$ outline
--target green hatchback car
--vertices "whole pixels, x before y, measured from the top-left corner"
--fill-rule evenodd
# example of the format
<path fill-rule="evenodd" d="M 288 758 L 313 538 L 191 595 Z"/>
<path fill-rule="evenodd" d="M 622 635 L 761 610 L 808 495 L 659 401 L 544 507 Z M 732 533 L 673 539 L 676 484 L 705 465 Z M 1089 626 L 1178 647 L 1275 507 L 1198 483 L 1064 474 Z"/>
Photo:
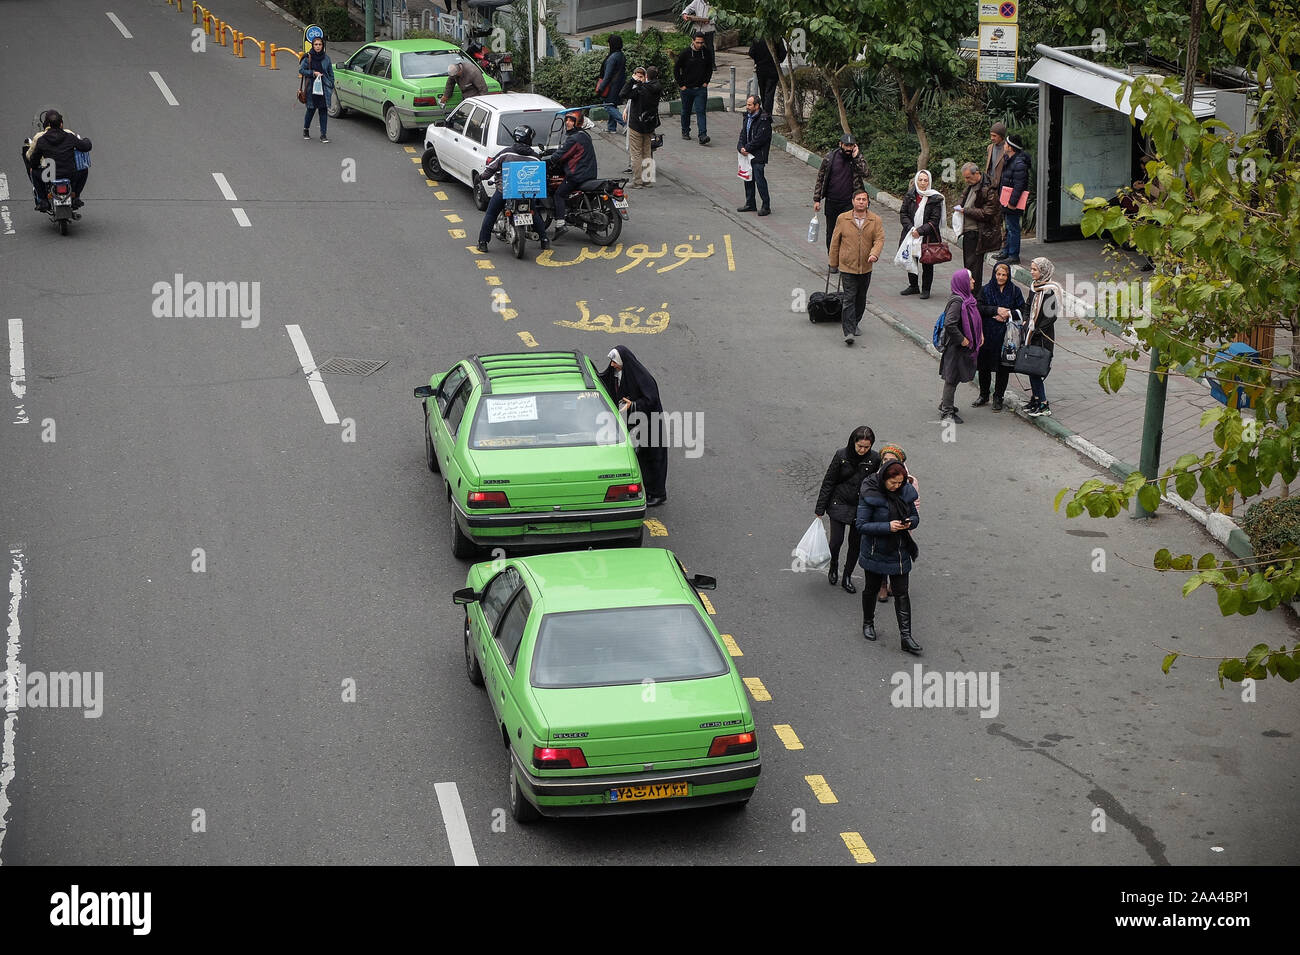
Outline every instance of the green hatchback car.
<path fill-rule="evenodd" d="M 509 800 L 514 819 L 525 823 L 542 816 L 583 816 L 653 812 L 749 802 L 761 771 L 754 719 L 734 664 L 696 591 L 716 587 L 716 580 L 698 575 L 689 579 L 674 554 L 661 548 L 622 549 L 557 553 L 474 565 L 453 600 L 464 607 L 464 657 L 470 682 L 485 687 L 507 756 Z"/>
<path fill-rule="evenodd" d="M 395 143 L 403 141 L 409 132 L 424 129 L 437 120 L 442 119 L 461 101 L 460 91 L 455 86 L 445 109 L 437 103 L 446 88 L 449 66 L 457 61 L 473 63 L 473 59 L 452 43 L 432 38 L 369 42 L 340 65 L 335 65 L 335 94 L 329 106 L 330 117 L 344 116 L 351 110 L 384 120 L 388 138 Z M 502 93 L 502 87 L 494 78 L 484 75 L 490 93 Z"/>
<path fill-rule="evenodd" d="M 456 558 L 471 558 L 478 547 L 563 545 L 608 542 L 639 545 L 643 539 L 646 502 L 641 473 L 627 427 L 598 380 L 592 362 L 578 351 L 472 355 L 413 391 L 423 406 L 426 462 L 431 471 L 442 474 L 442 487 L 448 502 L 451 551 Z"/>

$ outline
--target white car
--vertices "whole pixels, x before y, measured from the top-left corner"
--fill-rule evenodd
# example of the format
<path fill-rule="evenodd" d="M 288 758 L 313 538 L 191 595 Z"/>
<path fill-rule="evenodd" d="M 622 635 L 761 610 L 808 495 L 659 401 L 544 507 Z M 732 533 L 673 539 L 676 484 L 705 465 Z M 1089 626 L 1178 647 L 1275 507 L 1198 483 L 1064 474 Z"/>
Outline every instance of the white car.
<path fill-rule="evenodd" d="M 540 149 L 562 124 L 556 117 L 566 109 L 561 104 L 541 95 L 522 93 L 507 93 L 486 97 L 474 97 L 464 100 L 446 119 L 428 127 L 425 136 L 425 149 L 422 160 L 424 171 L 429 178 L 435 180 L 450 176 L 473 188 L 475 206 L 481 211 L 487 208 L 490 195 L 480 180 L 485 169 L 503 147 L 513 144 L 512 131 L 522 124 L 534 130 L 534 146 Z"/>

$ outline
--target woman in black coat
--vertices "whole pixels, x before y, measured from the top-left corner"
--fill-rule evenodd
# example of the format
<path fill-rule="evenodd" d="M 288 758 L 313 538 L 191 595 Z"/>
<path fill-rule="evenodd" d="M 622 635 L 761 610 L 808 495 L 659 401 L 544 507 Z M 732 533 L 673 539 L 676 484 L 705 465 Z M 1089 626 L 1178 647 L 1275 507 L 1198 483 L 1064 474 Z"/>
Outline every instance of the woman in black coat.
<path fill-rule="evenodd" d="M 847 528 L 848 534 L 848 548 L 841 585 L 849 593 L 855 593 L 856 589 L 852 583 L 853 568 L 859 557 L 860 535 L 855 524 L 860 488 L 865 478 L 875 472 L 880 463 L 880 455 L 872 449 L 875 437 L 871 428 L 862 425 L 852 432 L 845 447 L 835 452 L 823 480 L 815 511 L 817 518 L 829 513 L 830 523 L 829 542 L 831 557 L 828 580 L 833 587 L 837 582 L 839 553 Z"/>
<path fill-rule="evenodd" d="M 1053 262 L 1044 257 L 1035 257 L 1030 264 L 1031 294 L 1028 305 L 1028 319 L 1024 346 L 1042 346 L 1052 355 L 1056 335 L 1055 324 L 1063 304 L 1063 289 L 1051 280 L 1054 270 Z M 1030 375 L 1032 398 L 1026 409 L 1027 416 L 1048 416 L 1052 413 L 1046 395 L 1043 377 Z"/>
<path fill-rule="evenodd" d="M 978 355 L 977 366 L 980 395 L 973 405 L 977 407 L 988 404 L 990 396 L 990 385 L 992 380 L 992 411 L 1002 411 L 1010 370 L 1001 357 L 1008 321 L 1018 312 L 1017 318 L 1022 324 L 1027 316 L 1025 299 L 1019 287 L 1011 280 L 1010 266 L 999 262 L 994 269 L 993 276 L 980 292 L 978 306 L 982 318 L 985 338 Z"/>
<path fill-rule="evenodd" d="M 666 504 L 666 477 L 668 461 L 668 451 L 663 428 L 663 408 L 656 379 L 626 346 L 620 346 L 608 352 L 609 366 L 598 376 L 611 399 L 628 421 L 645 487 L 647 508 Z"/>
<path fill-rule="evenodd" d="M 916 174 L 900 206 L 900 222 L 902 226 L 899 245 L 908 240 L 919 236 L 923 244 L 942 241 L 941 226 L 945 218 L 945 201 L 941 193 L 931 188 L 932 179 L 928 170 L 921 170 Z M 934 272 L 933 264 L 920 264 L 920 288 L 916 273 L 908 272 L 909 286 L 900 295 L 920 294 L 921 299 L 929 298 Z"/>

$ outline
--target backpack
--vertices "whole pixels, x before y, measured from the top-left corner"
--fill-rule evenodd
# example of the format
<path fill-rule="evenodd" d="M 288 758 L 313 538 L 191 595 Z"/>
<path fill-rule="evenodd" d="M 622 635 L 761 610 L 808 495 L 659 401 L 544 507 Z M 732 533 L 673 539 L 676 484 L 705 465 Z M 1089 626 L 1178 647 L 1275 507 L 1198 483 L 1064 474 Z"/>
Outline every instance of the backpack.
<path fill-rule="evenodd" d="M 942 351 L 941 341 L 943 337 L 946 313 L 946 309 L 939 314 L 932 331 L 932 344 L 935 349 Z"/>

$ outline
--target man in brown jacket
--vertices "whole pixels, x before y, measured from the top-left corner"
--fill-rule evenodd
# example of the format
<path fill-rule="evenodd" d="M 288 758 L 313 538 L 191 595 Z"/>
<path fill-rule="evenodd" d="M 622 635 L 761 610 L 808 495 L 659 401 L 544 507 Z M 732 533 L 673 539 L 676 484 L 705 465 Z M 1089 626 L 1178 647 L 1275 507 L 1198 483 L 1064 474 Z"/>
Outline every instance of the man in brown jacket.
<path fill-rule="evenodd" d="M 963 224 L 961 236 L 964 266 L 972 273 L 973 291 L 976 295 L 983 286 L 982 278 L 985 254 L 1001 248 L 1001 214 L 994 188 L 981 174 L 977 165 L 971 161 L 962 166 L 962 177 L 967 186 L 959 203 L 954 206 L 954 212 L 962 212 Z"/>
<path fill-rule="evenodd" d="M 866 295 L 870 284 L 873 265 L 878 259 L 884 246 L 884 228 L 881 218 L 869 210 L 870 197 L 865 189 L 859 189 L 852 195 L 852 209 L 837 216 L 829 250 L 829 265 L 832 272 L 839 271 L 845 288 L 854 294 L 854 310 L 852 320 L 842 319 L 845 343 L 852 346 L 855 336 L 862 335 L 859 324 L 865 307 Z"/>

